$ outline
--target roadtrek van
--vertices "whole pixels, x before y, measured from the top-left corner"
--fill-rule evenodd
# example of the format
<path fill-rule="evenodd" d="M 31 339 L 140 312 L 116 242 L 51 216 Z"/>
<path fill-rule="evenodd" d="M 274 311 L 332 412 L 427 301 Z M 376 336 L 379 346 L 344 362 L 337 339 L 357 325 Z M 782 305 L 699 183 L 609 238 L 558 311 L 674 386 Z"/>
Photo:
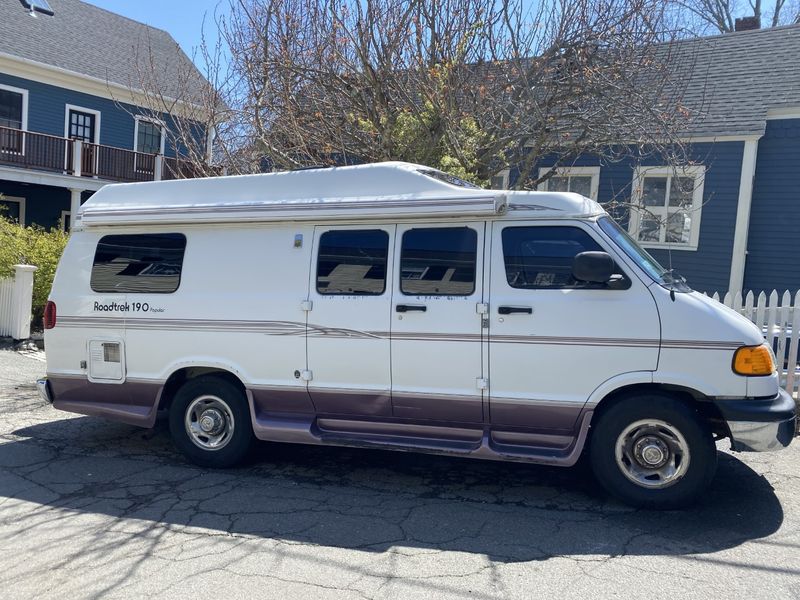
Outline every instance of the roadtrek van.
<path fill-rule="evenodd" d="M 211 467 L 227 467 L 244 459 L 255 440 L 407 450 L 571 467 L 586 452 L 599 482 L 620 499 L 638 506 L 675 507 L 691 503 L 711 481 L 716 468 L 716 439 L 727 437 L 736 451 L 768 451 L 788 446 L 794 433 L 794 403 L 779 386 L 775 357 L 756 326 L 724 305 L 691 290 L 680 277 L 662 268 L 596 202 L 573 193 L 483 190 L 428 167 L 404 163 L 377 164 L 270 174 L 105 186 L 83 205 L 58 268 L 45 318 L 48 379 L 39 381 L 40 393 L 57 408 L 148 428 L 166 411 L 175 444 L 192 462 Z"/>

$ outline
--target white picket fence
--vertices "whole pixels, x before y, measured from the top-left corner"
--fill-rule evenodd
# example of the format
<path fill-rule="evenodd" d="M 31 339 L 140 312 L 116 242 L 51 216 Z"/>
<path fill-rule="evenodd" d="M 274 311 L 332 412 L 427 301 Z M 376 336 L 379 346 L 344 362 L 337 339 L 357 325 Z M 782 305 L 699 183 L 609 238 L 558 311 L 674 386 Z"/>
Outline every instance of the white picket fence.
<path fill-rule="evenodd" d="M 20 340 L 30 338 L 30 331 L 33 285 L 33 275 L 37 267 L 29 265 L 15 265 L 15 275 L 11 278 L 0 279 L 0 337 L 9 337 Z"/>
<path fill-rule="evenodd" d="M 7 337 L 11 336 L 11 315 L 13 303 L 14 278 L 8 278 L 6 279 L 0 279 L 0 337 Z"/>
<path fill-rule="evenodd" d="M 757 325 L 764 334 L 765 339 L 775 350 L 781 372 L 781 385 L 791 394 L 798 394 L 800 386 L 800 360 L 798 360 L 798 350 L 800 346 L 800 289 L 793 296 L 787 290 L 781 295 L 774 289 L 768 296 L 762 291 L 757 297 L 750 291 L 744 298 L 741 293 L 732 294 L 728 292 L 721 298 L 717 292 L 712 297 L 740 313 Z"/>

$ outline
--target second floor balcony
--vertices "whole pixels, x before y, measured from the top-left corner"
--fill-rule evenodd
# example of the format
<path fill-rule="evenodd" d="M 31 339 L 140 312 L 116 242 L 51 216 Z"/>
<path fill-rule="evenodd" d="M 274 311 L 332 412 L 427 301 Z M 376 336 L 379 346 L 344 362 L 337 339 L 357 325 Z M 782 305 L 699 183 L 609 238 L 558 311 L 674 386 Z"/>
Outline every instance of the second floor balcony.
<path fill-rule="evenodd" d="M 184 159 L 165 156 L 161 154 L 148 154 L 120 148 L 0 126 L 0 166 L 11 166 L 46 172 L 105 180 L 111 182 L 137 182 L 202 177 L 208 174 L 192 162 Z"/>

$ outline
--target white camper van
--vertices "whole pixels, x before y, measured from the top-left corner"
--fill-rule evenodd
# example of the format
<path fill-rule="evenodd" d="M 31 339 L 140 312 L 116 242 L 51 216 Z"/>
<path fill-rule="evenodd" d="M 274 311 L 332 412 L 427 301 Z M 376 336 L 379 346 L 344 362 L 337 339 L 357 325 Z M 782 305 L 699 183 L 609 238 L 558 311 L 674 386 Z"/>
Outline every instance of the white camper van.
<path fill-rule="evenodd" d="M 788 446 L 794 432 L 794 404 L 779 387 L 774 354 L 752 322 L 687 287 L 681 278 L 663 268 L 620 228 L 598 204 L 577 194 L 483 190 L 419 164 L 385 163 L 260 175 L 106 186 L 83 205 L 57 272 L 45 319 L 48 378 L 39 382 L 41 395 L 60 409 L 152 428 L 159 412 L 167 413 L 176 445 L 196 464 L 222 468 L 242 460 L 255 440 L 415 450 L 468 457 L 570 466 L 586 451 L 599 481 L 613 494 L 634 505 L 671 507 L 689 504 L 713 478 L 716 462 L 715 439 L 729 437 L 734 451 L 766 451 Z"/>

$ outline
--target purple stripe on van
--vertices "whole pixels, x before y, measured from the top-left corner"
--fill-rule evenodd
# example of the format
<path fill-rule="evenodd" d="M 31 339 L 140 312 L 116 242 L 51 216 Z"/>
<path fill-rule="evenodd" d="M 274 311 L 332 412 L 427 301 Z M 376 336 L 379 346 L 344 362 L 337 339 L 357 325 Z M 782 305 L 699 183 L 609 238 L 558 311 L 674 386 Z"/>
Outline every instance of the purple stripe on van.
<path fill-rule="evenodd" d="M 484 419 L 483 412 L 483 401 L 480 395 L 472 396 L 465 396 L 438 394 L 427 394 L 392 392 L 393 415 L 398 418 L 419 419 L 425 419 L 458 423 L 482 423 Z"/>
<path fill-rule="evenodd" d="M 305 414 L 314 415 L 315 409 L 305 385 L 292 387 L 284 386 L 248 386 L 252 395 L 256 416 L 266 413 L 280 413 Z"/>
<path fill-rule="evenodd" d="M 491 421 L 493 428 L 501 427 L 514 427 L 540 430 L 549 430 L 572 431 L 585 404 L 578 402 L 547 402 L 525 399 L 499 398 L 491 397 L 490 404 Z"/>
<path fill-rule="evenodd" d="M 309 387 L 309 393 L 317 413 L 332 415 L 356 415 L 374 417 L 392 417 L 391 395 L 389 390 L 372 390 L 321 388 Z"/>
<path fill-rule="evenodd" d="M 131 379 L 122 384 L 100 383 L 90 382 L 86 376 L 69 376 L 49 375 L 48 380 L 54 398 L 53 407 L 62 410 L 86 415 L 105 417 L 115 421 L 150 428 L 155 422 L 157 408 L 163 384 L 157 381 L 135 380 Z"/>

